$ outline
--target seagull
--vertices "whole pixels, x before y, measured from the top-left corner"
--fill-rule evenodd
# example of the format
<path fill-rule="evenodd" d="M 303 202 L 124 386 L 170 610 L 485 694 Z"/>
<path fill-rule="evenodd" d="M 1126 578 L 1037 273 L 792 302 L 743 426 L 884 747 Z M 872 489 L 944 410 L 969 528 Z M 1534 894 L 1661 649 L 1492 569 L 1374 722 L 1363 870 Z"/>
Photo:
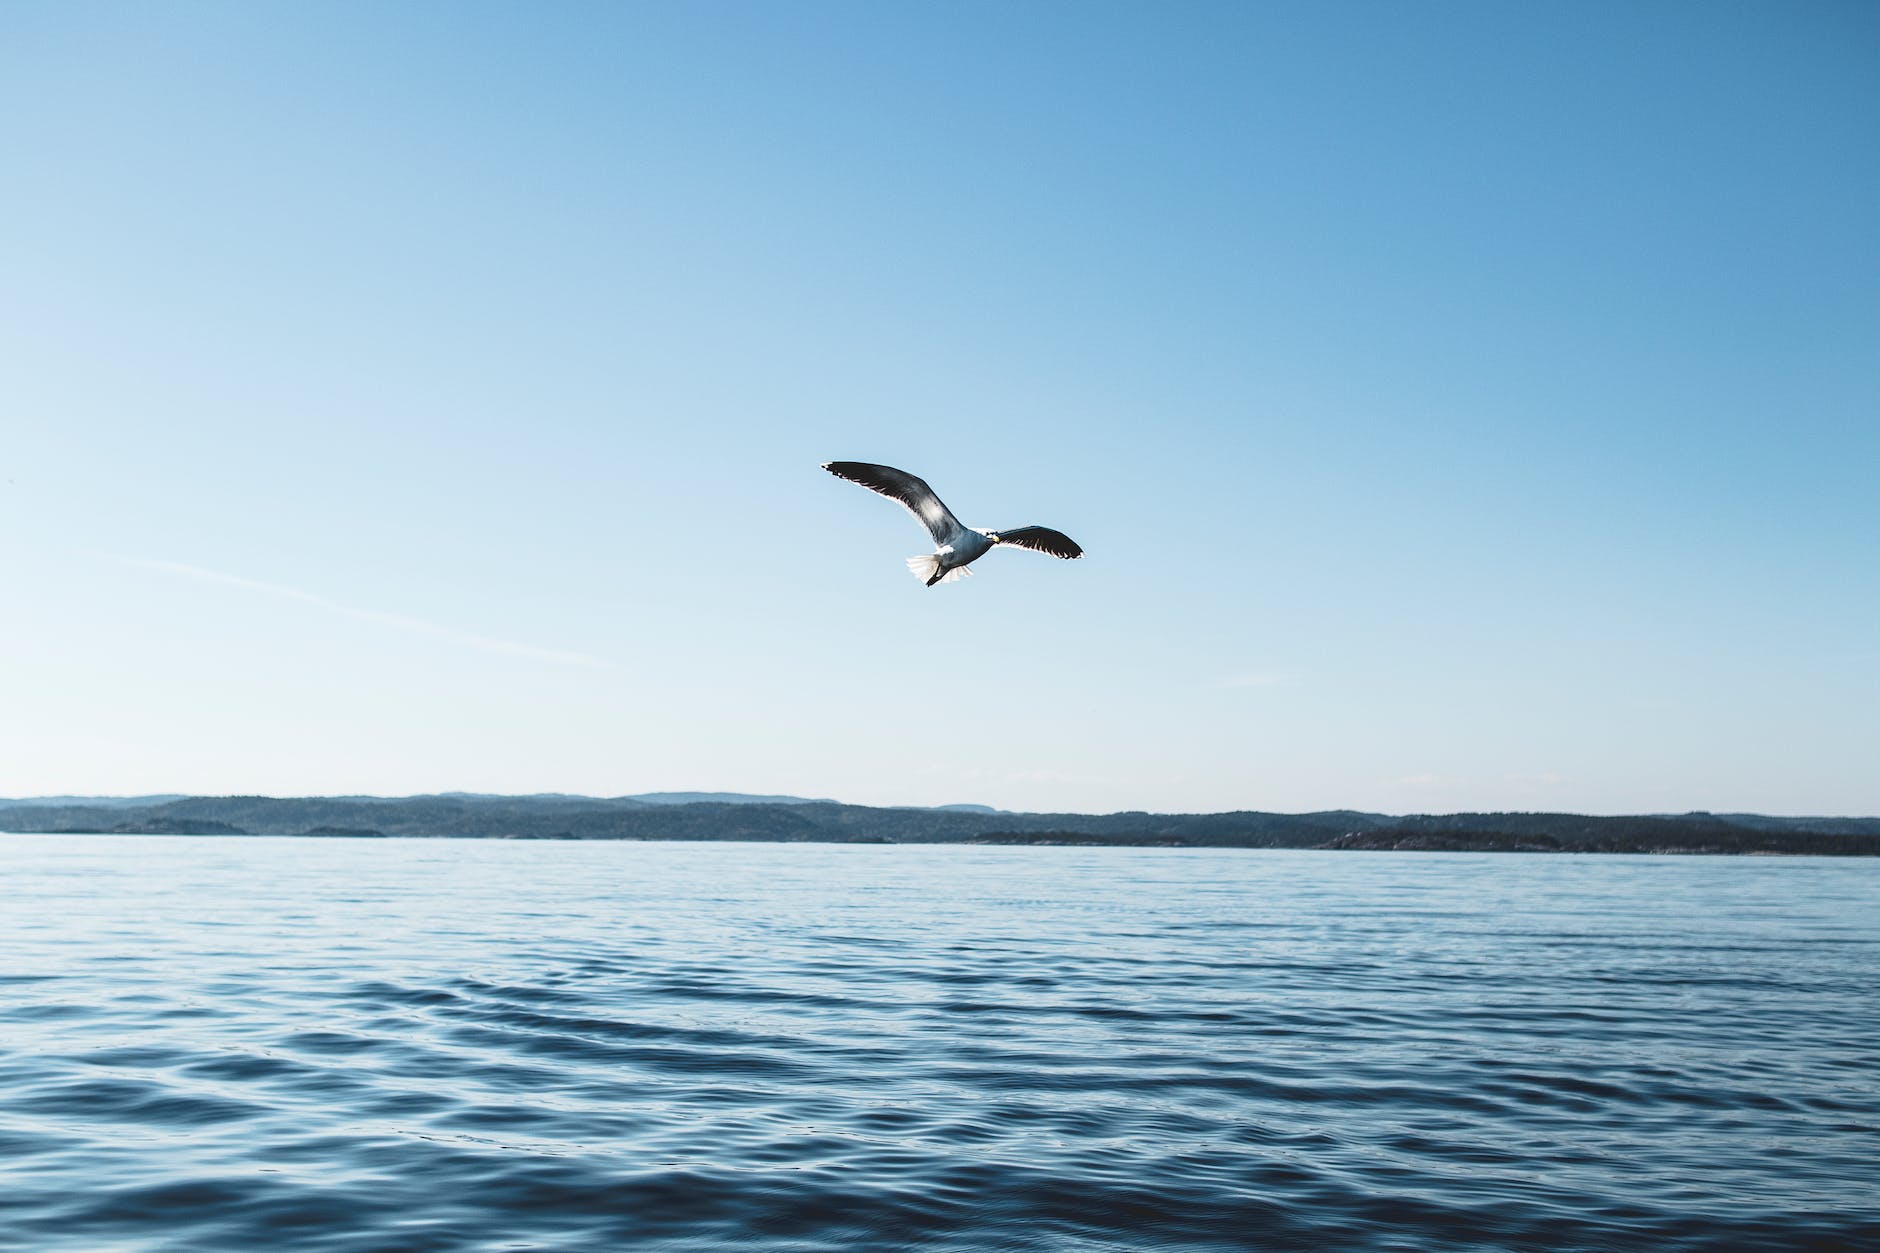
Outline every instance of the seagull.
<path fill-rule="evenodd" d="M 1032 526 L 1002 531 L 982 531 L 964 526 L 924 481 L 907 472 L 884 465 L 845 461 L 824 462 L 822 468 L 838 477 L 863 486 L 901 503 L 925 526 L 937 546 L 935 553 L 912 556 L 905 561 L 911 572 L 929 587 L 962 579 L 971 573 L 968 566 L 996 546 L 1009 545 L 1043 552 L 1064 559 L 1080 558 L 1084 550 L 1067 536 L 1048 527 Z"/>

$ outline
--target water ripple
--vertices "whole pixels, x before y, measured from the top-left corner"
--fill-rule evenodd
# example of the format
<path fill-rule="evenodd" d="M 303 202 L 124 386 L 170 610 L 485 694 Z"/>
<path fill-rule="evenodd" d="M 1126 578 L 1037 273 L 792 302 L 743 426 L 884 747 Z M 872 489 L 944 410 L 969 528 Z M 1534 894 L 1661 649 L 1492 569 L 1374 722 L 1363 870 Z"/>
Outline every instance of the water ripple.
<path fill-rule="evenodd" d="M 1875 864 L 1803 860 L 1574 858 L 1132 850 L 3 837 L 14 907 L 0 950 L 0 1247 L 37 1250 L 770 1248 L 1584 1250 L 1880 1247 L 1870 1174 L 1880 1125 Z"/>

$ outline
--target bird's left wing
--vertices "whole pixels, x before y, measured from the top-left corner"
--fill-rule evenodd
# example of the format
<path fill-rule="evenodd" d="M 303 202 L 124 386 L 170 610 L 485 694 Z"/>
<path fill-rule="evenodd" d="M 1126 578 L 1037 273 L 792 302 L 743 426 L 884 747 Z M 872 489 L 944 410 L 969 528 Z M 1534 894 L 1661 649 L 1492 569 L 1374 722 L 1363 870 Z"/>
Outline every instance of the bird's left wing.
<path fill-rule="evenodd" d="M 861 485 L 901 503 L 926 527 L 937 545 L 949 545 L 957 540 L 964 527 L 924 481 L 911 474 L 885 465 L 842 461 L 825 462 L 822 468 L 842 479 Z"/>
<path fill-rule="evenodd" d="M 999 544 L 1017 546 L 1049 554 L 1064 559 L 1080 558 L 1083 552 L 1080 546 L 1063 533 L 1046 527 L 1034 526 L 993 532 Z"/>

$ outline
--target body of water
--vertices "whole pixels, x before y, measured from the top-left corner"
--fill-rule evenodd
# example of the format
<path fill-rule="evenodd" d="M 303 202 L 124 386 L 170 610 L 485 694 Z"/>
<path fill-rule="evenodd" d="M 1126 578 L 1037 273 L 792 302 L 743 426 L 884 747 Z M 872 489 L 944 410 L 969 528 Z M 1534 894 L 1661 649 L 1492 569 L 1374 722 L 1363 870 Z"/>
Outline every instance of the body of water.
<path fill-rule="evenodd" d="M 866 1249 L 1819 1250 L 1880 1247 L 1880 861 L 907 846 L 0 836 L 0 1248 L 30 1250 Z"/>

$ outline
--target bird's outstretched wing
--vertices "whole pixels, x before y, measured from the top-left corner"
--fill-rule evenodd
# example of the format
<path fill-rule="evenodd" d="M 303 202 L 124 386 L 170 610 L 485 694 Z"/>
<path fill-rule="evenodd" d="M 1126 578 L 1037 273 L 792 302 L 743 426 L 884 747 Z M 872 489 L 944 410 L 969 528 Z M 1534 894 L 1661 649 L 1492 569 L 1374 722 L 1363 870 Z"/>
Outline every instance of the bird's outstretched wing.
<path fill-rule="evenodd" d="M 965 528 L 924 481 L 903 471 L 883 465 L 843 461 L 824 463 L 822 468 L 842 479 L 859 484 L 903 504 L 926 527 L 937 546 L 952 544 Z"/>
<path fill-rule="evenodd" d="M 1081 547 L 1061 532 L 1046 527 L 1033 526 L 993 532 L 1001 545 L 1013 545 L 1049 554 L 1064 559 L 1074 559 L 1082 556 L 1083 551 Z"/>

